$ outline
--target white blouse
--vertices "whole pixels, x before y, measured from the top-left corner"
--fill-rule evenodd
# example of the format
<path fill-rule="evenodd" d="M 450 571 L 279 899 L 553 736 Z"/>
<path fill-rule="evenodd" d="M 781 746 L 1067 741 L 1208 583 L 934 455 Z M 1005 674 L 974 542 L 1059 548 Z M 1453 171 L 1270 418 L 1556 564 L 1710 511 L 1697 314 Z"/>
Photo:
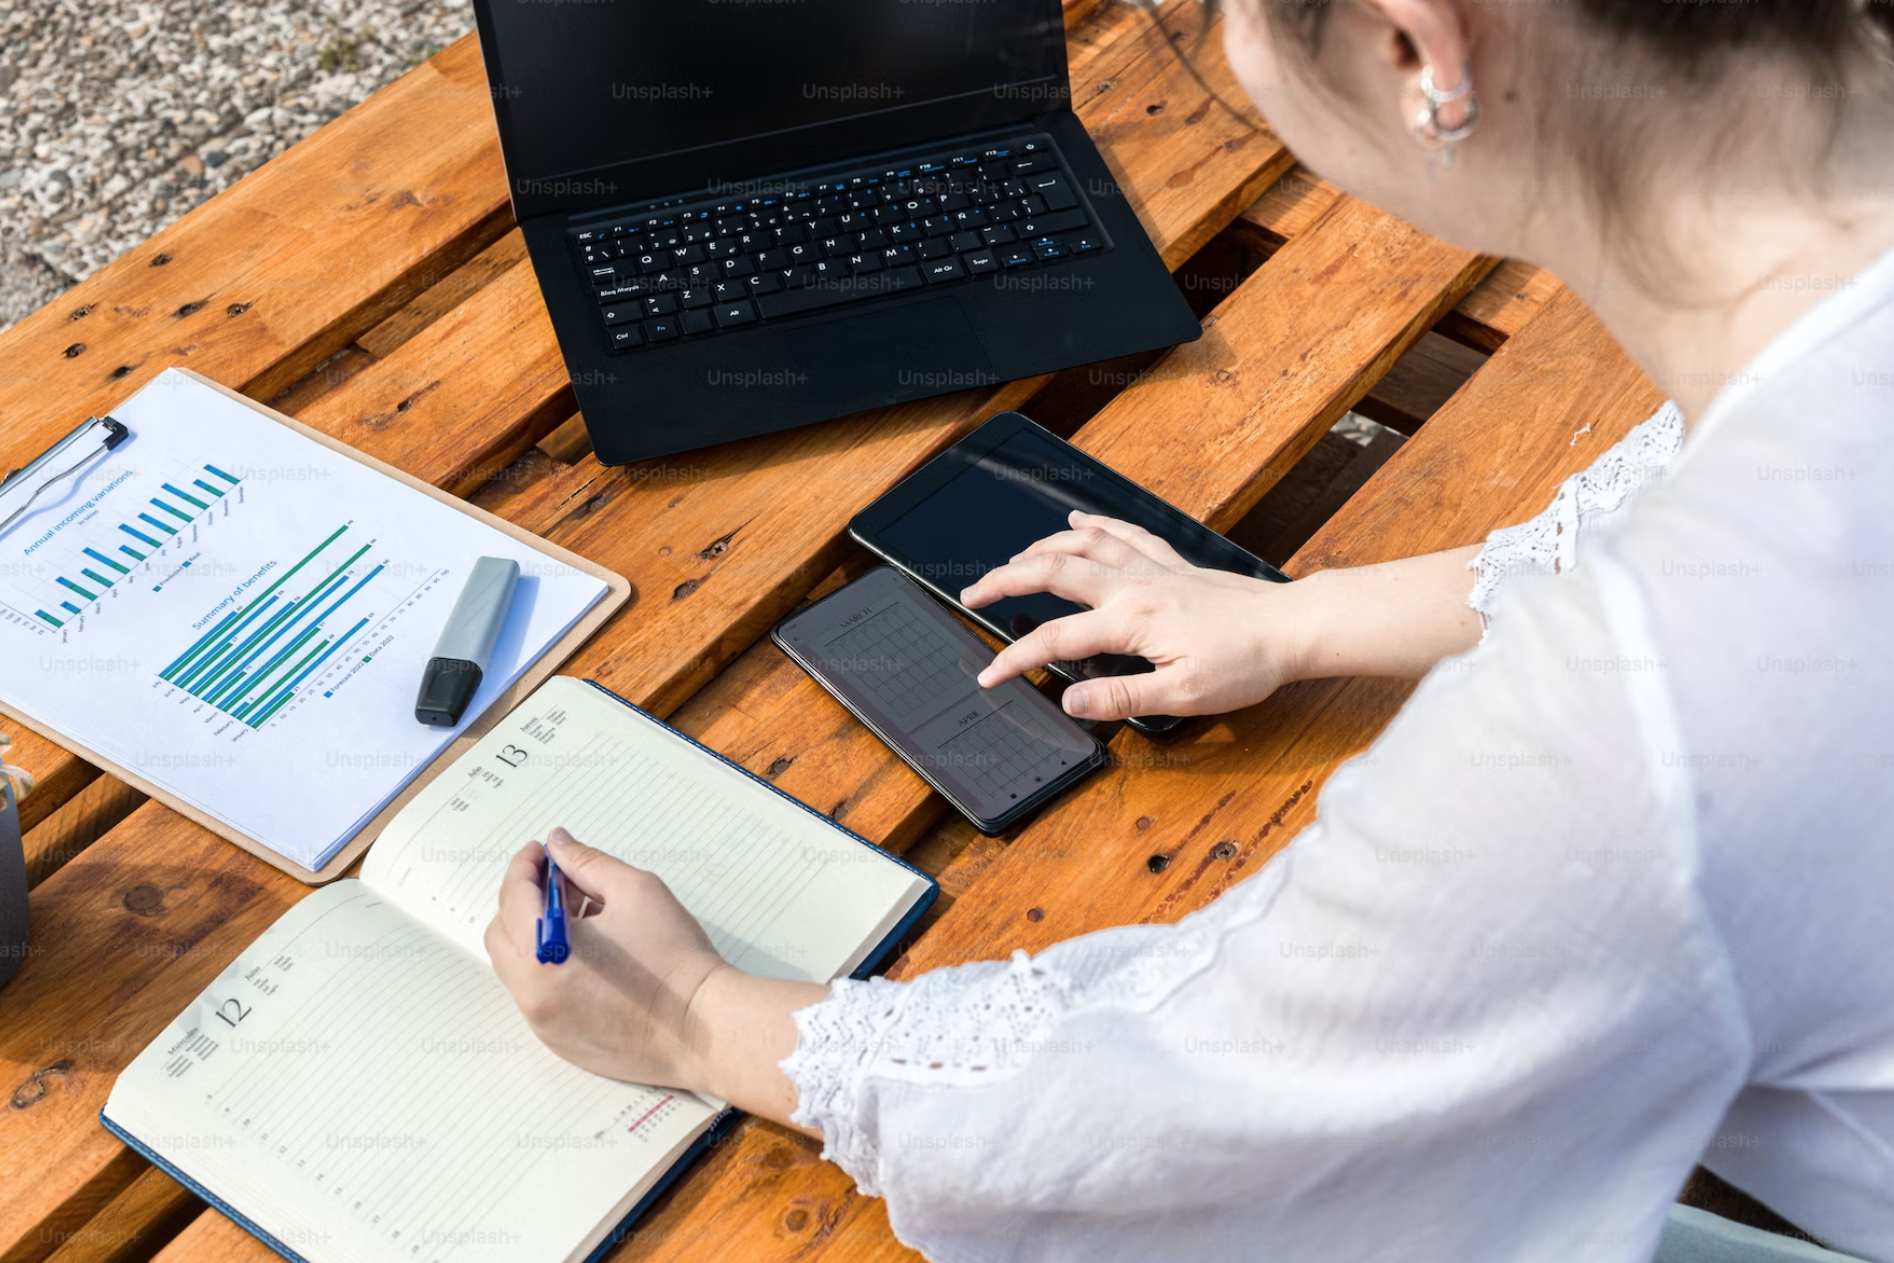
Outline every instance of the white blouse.
<path fill-rule="evenodd" d="M 829 1156 L 886 1203 L 896 1235 L 936 1260 L 1596 1261 L 1646 1263 L 1682 1182 L 1700 1161 L 1840 1250 L 1894 1262 L 1894 672 L 1886 652 L 1894 617 L 1894 253 L 1798 321 L 1724 389 L 1674 461 L 1653 432 L 1682 432 L 1664 412 L 1561 491 L 1548 517 L 1494 537 L 1474 600 L 1494 625 L 1481 648 L 1439 665 L 1368 753 L 1337 770 L 1321 794 L 1319 818 L 1259 873 L 1175 925 L 1135 925 L 898 982 L 843 982 L 797 1017 L 801 1043 L 784 1065 Z"/>

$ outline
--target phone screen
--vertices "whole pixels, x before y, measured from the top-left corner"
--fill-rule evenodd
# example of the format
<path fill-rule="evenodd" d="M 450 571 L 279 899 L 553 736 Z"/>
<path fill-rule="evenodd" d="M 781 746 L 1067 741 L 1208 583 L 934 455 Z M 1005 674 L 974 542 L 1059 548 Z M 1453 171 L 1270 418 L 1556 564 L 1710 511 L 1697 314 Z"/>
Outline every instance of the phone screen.
<path fill-rule="evenodd" d="M 974 678 L 993 658 L 992 650 L 921 588 L 892 568 L 880 567 L 777 626 L 775 641 L 980 827 L 992 832 L 1099 765 L 1104 757 L 1101 745 L 1022 678 L 991 689 L 982 689 Z"/>
<path fill-rule="evenodd" d="M 957 595 L 963 588 L 1040 539 L 1069 529 L 1068 514 L 1075 509 L 1131 522 L 1163 538 L 1192 564 L 1282 582 L 1286 577 L 1230 541 L 1120 477 L 1037 425 L 1024 424 L 996 445 L 983 444 L 980 430 L 936 459 L 960 467 L 922 499 L 874 533 L 880 550 L 942 591 Z M 1077 613 L 1081 608 L 1047 592 L 1004 599 L 977 611 L 977 616 L 1016 640 L 1045 622 Z M 1085 664 L 1061 664 L 1084 676 L 1122 674 L 1151 669 L 1142 660 L 1109 655 Z M 1018 419 L 1002 416 L 986 424 L 1000 427 Z"/>

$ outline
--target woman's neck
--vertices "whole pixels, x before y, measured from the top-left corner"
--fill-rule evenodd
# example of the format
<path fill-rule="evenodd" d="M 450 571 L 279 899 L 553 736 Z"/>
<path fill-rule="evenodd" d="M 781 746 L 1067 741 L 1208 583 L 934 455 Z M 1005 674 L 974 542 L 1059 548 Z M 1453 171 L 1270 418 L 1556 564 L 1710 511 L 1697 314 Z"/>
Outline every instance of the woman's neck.
<path fill-rule="evenodd" d="M 1550 233 L 1539 260 L 1584 299 L 1636 363 L 1679 404 L 1688 426 L 1696 424 L 1722 387 L 1737 380 L 1755 356 L 1805 312 L 1849 285 L 1865 267 L 1894 247 L 1894 177 L 1875 193 L 1843 202 L 1817 203 L 1789 196 L 1750 200 L 1680 201 L 1671 205 L 1665 230 L 1648 238 L 1677 244 L 1641 258 L 1637 250 L 1601 248 L 1599 227 Z M 1572 249 L 1572 243 L 1588 241 L 1590 248 Z"/>

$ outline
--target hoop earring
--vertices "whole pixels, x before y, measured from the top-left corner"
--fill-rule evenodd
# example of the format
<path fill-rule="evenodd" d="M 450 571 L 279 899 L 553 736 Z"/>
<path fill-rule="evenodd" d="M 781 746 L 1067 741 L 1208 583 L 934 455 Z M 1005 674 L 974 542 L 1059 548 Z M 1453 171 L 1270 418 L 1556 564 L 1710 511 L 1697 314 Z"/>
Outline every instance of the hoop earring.
<path fill-rule="evenodd" d="M 1461 82 L 1455 87 L 1444 91 L 1435 86 L 1433 66 L 1427 65 L 1421 72 L 1418 85 L 1422 102 L 1415 115 L 1411 128 L 1418 142 L 1426 149 L 1440 151 L 1442 170 L 1453 166 L 1456 145 L 1472 136 L 1477 129 L 1480 118 L 1479 100 L 1473 89 L 1470 74 L 1463 71 Z M 1464 102 L 1464 116 L 1458 126 L 1446 127 L 1441 120 L 1442 107 Z"/>

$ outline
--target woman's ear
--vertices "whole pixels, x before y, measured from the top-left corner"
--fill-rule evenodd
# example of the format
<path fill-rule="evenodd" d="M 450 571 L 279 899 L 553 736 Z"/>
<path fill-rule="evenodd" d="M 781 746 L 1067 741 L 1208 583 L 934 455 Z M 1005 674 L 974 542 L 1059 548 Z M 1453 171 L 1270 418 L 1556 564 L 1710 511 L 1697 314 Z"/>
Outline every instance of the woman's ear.
<path fill-rule="evenodd" d="M 1460 0 L 1357 0 L 1364 8 L 1378 12 L 1390 27 L 1384 51 L 1391 69 L 1402 75 L 1416 75 L 1427 66 L 1433 67 L 1435 84 L 1448 90 L 1462 82 L 1471 61 L 1469 26 Z"/>

